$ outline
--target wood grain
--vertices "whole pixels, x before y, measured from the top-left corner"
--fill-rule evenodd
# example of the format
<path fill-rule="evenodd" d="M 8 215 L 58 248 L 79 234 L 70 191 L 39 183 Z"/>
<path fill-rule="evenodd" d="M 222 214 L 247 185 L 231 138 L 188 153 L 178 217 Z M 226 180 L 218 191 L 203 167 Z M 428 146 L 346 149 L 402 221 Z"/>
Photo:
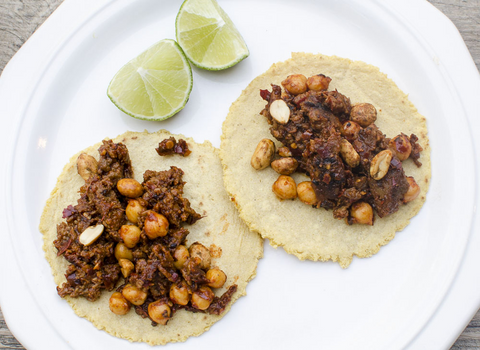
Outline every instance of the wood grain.
<path fill-rule="evenodd" d="M 428 0 L 432 4 L 445 14 L 456 25 L 470 52 L 478 69 L 480 70 L 480 0 Z"/>
<path fill-rule="evenodd" d="M 0 75 L 7 63 L 23 44 L 32 34 L 60 4 L 63 0 L 0 0 Z M 459 30 L 468 47 L 478 69 L 480 70 L 480 0 L 428 0 L 450 18 Z M 480 350 L 480 310 L 451 348 L 451 350 Z M 8 329 L 0 309 L 0 350 L 9 349 L 24 349 L 22 345 L 15 339 Z"/>

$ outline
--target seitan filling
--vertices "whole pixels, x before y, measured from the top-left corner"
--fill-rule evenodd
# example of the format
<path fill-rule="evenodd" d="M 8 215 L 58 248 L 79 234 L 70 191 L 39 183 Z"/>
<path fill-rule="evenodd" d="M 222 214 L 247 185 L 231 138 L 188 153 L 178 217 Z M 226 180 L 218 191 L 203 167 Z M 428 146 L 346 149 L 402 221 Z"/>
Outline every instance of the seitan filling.
<path fill-rule="evenodd" d="M 125 315 L 133 307 L 139 316 L 152 319 L 152 325 L 166 324 L 176 311 L 183 309 L 193 312 L 203 312 L 217 315 L 223 313 L 237 287 L 234 283 L 218 298 L 211 289 L 223 287 L 227 278 L 224 272 L 211 264 L 210 251 L 198 241 L 186 247 L 186 238 L 189 232 L 185 225 L 192 225 L 202 217 L 191 208 L 189 200 L 183 197 L 183 170 L 173 166 L 165 171 L 145 171 L 142 184 L 132 178 L 133 172 L 127 148 L 121 143 L 116 144 L 111 141 L 104 141 L 99 150 L 99 161 L 83 153 L 77 160 L 78 173 L 85 179 L 85 185 L 80 188 L 80 198 L 75 206 L 71 205 L 63 210 L 64 221 L 57 226 L 57 238 L 53 243 L 57 250 L 69 263 L 65 275 L 67 281 L 56 289 L 61 297 L 83 297 L 90 301 L 96 301 L 102 292 L 115 290 L 109 301 L 110 310 L 118 315 Z M 172 149 L 165 154 L 178 153 L 186 157 L 190 152 L 185 141 L 170 138 L 160 142 L 159 149 Z"/>
<path fill-rule="evenodd" d="M 401 162 L 409 158 L 420 168 L 421 164 L 419 160 L 422 147 L 417 143 L 418 139 L 414 134 L 408 136 L 402 133 L 391 139 L 385 136 L 375 124 L 377 112 L 374 106 L 368 103 L 352 105 L 349 98 L 337 91 L 327 91 L 331 79 L 321 74 L 308 78 L 296 73 L 287 77 L 282 83 L 283 88 L 272 84 L 272 90 L 260 90 L 260 96 L 268 103 L 261 113 L 269 122 L 271 135 L 283 144 L 271 159 L 271 167 L 281 175 L 273 186 L 273 190 L 280 199 L 292 199 L 298 196 L 300 200 L 317 208 L 333 209 L 334 218 L 345 219 L 348 224 L 359 223 L 372 225 L 374 221 L 374 212 L 380 217 L 384 217 L 397 211 L 401 205 L 413 200 L 419 194 L 419 188 L 414 179 L 405 175 Z M 295 192 L 292 188 L 296 184 L 288 175 L 296 171 L 305 173 L 312 181 L 299 184 Z M 259 144 L 252 160 L 252 167 L 259 169 L 254 162 L 265 157 Z M 262 140 L 264 146 L 268 143 Z"/>

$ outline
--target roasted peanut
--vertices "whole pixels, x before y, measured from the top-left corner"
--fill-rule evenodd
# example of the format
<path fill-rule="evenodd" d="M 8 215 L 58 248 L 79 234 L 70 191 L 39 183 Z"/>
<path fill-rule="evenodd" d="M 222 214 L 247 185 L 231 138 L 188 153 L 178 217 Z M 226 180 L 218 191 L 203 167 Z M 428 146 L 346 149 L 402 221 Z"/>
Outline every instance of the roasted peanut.
<path fill-rule="evenodd" d="M 280 99 L 273 101 L 270 106 L 269 109 L 270 114 L 274 120 L 281 124 L 285 124 L 288 123 L 290 117 L 290 113 L 291 113 L 290 109 L 284 100 Z"/>
<path fill-rule="evenodd" d="M 165 300 L 158 300 L 154 302 L 153 302 L 148 305 L 148 314 L 151 319 L 155 322 L 159 324 L 166 325 L 169 319 L 170 319 L 171 311 L 170 307 Z"/>
<path fill-rule="evenodd" d="M 390 140 L 389 145 L 389 146 L 395 154 L 399 160 L 403 161 L 405 160 L 410 156 L 412 148 L 408 136 L 402 133 L 401 134 L 397 136 Z"/>
<path fill-rule="evenodd" d="M 262 139 L 258 144 L 252 156 L 251 161 L 251 166 L 257 170 L 261 170 L 267 168 L 270 164 L 272 160 L 275 153 L 275 146 L 274 142 L 269 139 Z"/>
<path fill-rule="evenodd" d="M 289 175 L 293 173 L 297 169 L 298 165 L 298 161 L 294 158 L 288 157 L 289 158 L 284 158 L 278 159 L 272 162 L 271 165 L 272 169 L 276 171 L 278 173 L 284 175 Z"/>
<path fill-rule="evenodd" d="M 370 166 L 370 174 L 373 179 L 378 180 L 382 179 L 387 173 L 393 156 L 392 152 L 389 150 L 383 150 L 376 155 L 372 160 Z"/>
<path fill-rule="evenodd" d="M 308 205 L 315 205 L 317 202 L 317 200 L 315 192 L 312 186 L 312 182 L 310 181 L 306 181 L 299 183 L 297 186 L 297 192 L 299 200 Z"/>
<path fill-rule="evenodd" d="M 125 245 L 129 248 L 133 248 L 138 242 L 140 238 L 141 232 L 140 228 L 134 225 L 122 225 L 122 226 L 119 231 L 119 234 L 123 241 Z"/>
<path fill-rule="evenodd" d="M 287 147 L 284 146 L 279 148 L 278 151 L 279 156 L 284 157 L 292 157 L 292 155 L 291 150 Z"/>
<path fill-rule="evenodd" d="M 91 226 L 84 230 L 79 237 L 79 242 L 84 245 L 88 246 L 92 244 L 100 237 L 104 230 L 104 226 L 101 224 L 99 224 L 95 226 Z"/>
<path fill-rule="evenodd" d="M 328 90 L 329 84 L 331 80 L 332 79 L 322 74 L 318 74 L 310 77 L 307 79 L 307 83 L 308 89 L 317 91 L 321 91 Z"/>
<path fill-rule="evenodd" d="M 181 305 L 187 305 L 190 300 L 190 294 L 187 286 L 185 282 L 181 281 L 171 285 L 169 295 L 172 302 Z"/>
<path fill-rule="evenodd" d="M 226 281 L 226 276 L 224 272 L 218 268 L 214 268 L 209 270 L 206 272 L 206 277 L 209 281 L 207 285 L 212 288 L 221 288 L 224 284 Z"/>
<path fill-rule="evenodd" d="M 135 224 L 138 224 L 138 219 L 141 213 L 142 213 L 147 209 L 141 205 L 139 201 L 134 199 L 130 199 L 126 208 L 126 213 L 127 219 L 131 222 Z"/>
<path fill-rule="evenodd" d="M 135 179 L 127 178 L 123 178 L 117 182 L 117 188 L 120 193 L 125 196 L 129 198 L 135 198 L 140 197 L 143 193 L 143 188 L 141 184 L 137 181 Z"/>
<path fill-rule="evenodd" d="M 128 301 L 134 305 L 142 305 L 145 301 L 147 297 L 147 293 L 140 289 L 132 285 L 128 284 L 122 289 L 122 294 Z"/>
<path fill-rule="evenodd" d="M 122 274 L 124 278 L 127 278 L 134 269 L 134 264 L 129 260 L 124 258 L 120 258 L 122 259 L 119 259 L 119 266 L 120 264 Z"/>
<path fill-rule="evenodd" d="M 373 225 L 373 210 L 369 203 L 363 202 L 357 202 L 352 204 L 350 209 L 350 213 L 352 220 L 353 223 L 372 225 Z"/>
<path fill-rule="evenodd" d="M 295 180 L 292 177 L 284 175 L 280 175 L 272 187 L 272 191 L 277 195 L 277 197 L 283 200 L 286 199 L 293 199 L 297 197 L 297 193 Z"/>
<path fill-rule="evenodd" d="M 210 288 L 202 285 L 198 290 L 194 292 L 191 299 L 191 303 L 193 307 L 198 309 L 201 310 L 206 310 L 210 305 L 214 298 L 214 294 Z"/>
<path fill-rule="evenodd" d="M 353 106 L 351 110 L 350 115 L 351 120 L 357 123 L 362 127 L 366 127 L 375 122 L 377 117 L 377 113 L 376 109 L 372 104 L 368 103 L 361 103 Z"/>
<path fill-rule="evenodd" d="M 358 134 L 361 129 L 360 125 L 355 122 L 351 121 L 348 121 L 343 124 L 341 132 L 347 139 L 351 141 L 355 140 L 358 136 Z"/>
<path fill-rule="evenodd" d="M 282 86 L 290 93 L 293 95 L 297 95 L 306 92 L 308 87 L 307 86 L 307 78 L 302 74 L 294 74 L 293 75 L 289 75 L 286 79 L 281 82 Z"/>
<path fill-rule="evenodd" d="M 154 239 L 158 237 L 162 237 L 166 235 L 168 231 L 169 227 L 169 223 L 166 217 L 162 215 L 151 210 L 146 213 L 146 216 L 143 229 L 145 233 L 150 239 Z"/>
<path fill-rule="evenodd" d="M 406 177 L 407 180 L 409 184 L 409 188 L 404 196 L 403 201 L 405 203 L 412 201 L 417 198 L 420 192 L 420 188 L 418 184 L 416 182 L 413 177 Z"/>
<path fill-rule="evenodd" d="M 115 248 L 114 250 L 114 254 L 117 260 L 119 261 L 122 259 L 134 260 L 133 259 L 133 255 L 131 250 L 123 243 L 118 243 Z"/>
<path fill-rule="evenodd" d="M 210 251 L 205 246 L 198 242 L 196 242 L 191 245 L 189 249 L 190 257 L 194 258 L 198 258 L 200 261 L 200 267 L 205 270 L 210 268 L 211 262 L 211 258 Z"/>
<path fill-rule="evenodd" d="M 112 312 L 117 315 L 124 315 L 128 313 L 130 309 L 131 305 L 130 304 L 123 296 L 120 292 L 114 292 L 111 296 L 109 300 L 109 307 Z"/>
<path fill-rule="evenodd" d="M 360 161 L 360 157 L 359 155 L 354 148 L 351 143 L 344 139 L 341 139 L 340 146 L 340 153 L 342 157 L 345 161 L 350 167 L 354 168 L 359 165 Z"/>
<path fill-rule="evenodd" d="M 80 176 L 86 181 L 88 180 L 90 176 L 97 173 L 98 163 L 96 159 L 92 156 L 83 153 L 82 152 L 77 159 L 77 171 Z"/>

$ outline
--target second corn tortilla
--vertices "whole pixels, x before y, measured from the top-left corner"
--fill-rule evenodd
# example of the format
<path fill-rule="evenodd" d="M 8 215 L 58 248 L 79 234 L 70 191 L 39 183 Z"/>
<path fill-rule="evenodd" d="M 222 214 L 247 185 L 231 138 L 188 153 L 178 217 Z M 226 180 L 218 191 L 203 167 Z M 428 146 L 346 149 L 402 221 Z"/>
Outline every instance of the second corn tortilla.
<path fill-rule="evenodd" d="M 222 168 L 217 150 L 208 142 L 197 144 L 192 139 L 179 135 L 172 135 L 165 130 L 154 133 L 142 133 L 128 132 L 117 137 L 112 141 L 125 143 L 129 151 L 135 179 L 142 183 L 144 170 L 167 170 L 172 166 L 177 166 L 184 171 L 183 181 L 185 181 L 184 196 L 190 201 L 192 208 L 204 217 L 193 225 L 186 226 L 190 232 L 187 238 L 188 244 L 198 241 L 208 247 L 212 253 L 212 265 L 217 266 L 227 274 L 227 280 L 224 287 L 214 290 L 216 295 L 221 295 L 231 284 L 237 284 L 238 287 L 226 309 L 221 315 L 188 312 L 182 309 L 176 312 L 166 326 L 151 327 L 151 320 L 141 318 L 132 308 L 127 315 L 119 316 L 112 313 L 109 309 L 109 299 L 112 292 L 104 291 L 98 301 L 90 302 L 83 298 L 65 298 L 77 315 L 87 318 L 98 328 L 118 337 L 134 341 L 140 341 L 155 345 L 183 341 L 192 336 L 197 336 L 209 329 L 212 325 L 223 317 L 238 298 L 246 294 L 247 283 L 255 277 L 257 264 L 263 253 L 263 241 L 258 234 L 251 232 L 239 217 L 236 209 L 224 189 L 222 179 Z M 40 224 L 40 230 L 43 234 L 45 255 L 52 269 L 55 283 L 61 286 L 66 280 L 64 276 L 68 263 L 63 256 L 58 256 L 52 241 L 57 238 L 56 227 L 62 220 L 62 210 L 71 204 L 75 205 L 79 196 L 78 190 L 85 182 L 77 173 L 76 162 L 79 153 L 73 156 L 60 175 L 43 211 Z M 159 142 L 171 136 L 185 139 L 192 153 L 187 157 L 176 155 L 161 157 L 154 151 Z M 98 159 L 98 150 L 100 142 L 82 151 Z M 56 292 L 53 286 L 51 292 Z"/>
<path fill-rule="evenodd" d="M 337 57 L 302 53 L 293 53 L 291 59 L 275 64 L 263 74 L 254 79 L 232 105 L 223 126 L 220 156 L 223 164 L 225 185 L 240 212 L 240 217 L 254 230 L 270 241 L 272 247 L 282 246 L 286 252 L 293 254 L 302 260 L 336 261 L 344 268 L 348 267 L 354 255 L 361 257 L 369 257 L 378 252 L 380 248 L 394 238 L 396 232 L 402 230 L 418 212 L 425 201 L 431 175 L 430 152 L 426 121 L 395 83 L 376 67 L 362 62 Z M 277 147 L 281 145 L 270 133 L 266 118 L 259 114 L 267 103 L 259 95 L 260 89 L 271 89 L 271 84 L 279 85 L 289 74 L 303 74 L 307 77 L 321 73 L 332 78 L 329 90 L 337 90 L 351 99 L 352 104 L 366 102 L 373 104 L 378 112 L 376 124 L 387 137 L 393 137 L 402 132 L 408 135 L 416 134 L 423 149 L 420 160 L 423 165 L 418 169 L 410 158 L 402 163 L 407 176 L 413 176 L 421 189 L 419 196 L 413 201 L 401 207 L 399 211 L 384 218 L 376 217 L 374 226 L 362 225 L 347 226 L 344 221 L 334 219 L 331 210 L 315 209 L 297 200 L 280 201 L 272 191 L 272 185 L 280 175 L 269 167 L 259 171 L 252 168 L 250 161 L 258 142 L 264 138 L 268 138 L 276 142 Z M 310 180 L 304 174 L 293 174 L 296 183 Z"/>

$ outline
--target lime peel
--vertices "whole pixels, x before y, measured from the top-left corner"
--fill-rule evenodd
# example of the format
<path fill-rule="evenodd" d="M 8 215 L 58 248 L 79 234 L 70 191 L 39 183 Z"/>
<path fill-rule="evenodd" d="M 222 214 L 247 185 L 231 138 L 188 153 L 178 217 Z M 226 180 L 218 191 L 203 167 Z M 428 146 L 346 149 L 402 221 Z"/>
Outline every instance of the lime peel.
<path fill-rule="evenodd" d="M 190 61 L 196 66 L 208 70 L 220 70 L 232 67 L 244 59 L 249 56 L 249 51 L 242 37 L 232 21 L 222 8 L 218 4 L 215 0 L 185 0 L 182 5 L 177 15 L 176 22 L 176 37 L 177 41 Z"/>
<path fill-rule="evenodd" d="M 193 79 L 190 65 L 182 49 L 174 40 L 164 39 L 153 45 L 123 66 L 112 79 L 107 90 L 107 95 L 116 106 L 125 113 L 135 118 L 156 121 L 164 120 L 171 117 L 183 109 L 188 99 L 193 86 Z"/>

